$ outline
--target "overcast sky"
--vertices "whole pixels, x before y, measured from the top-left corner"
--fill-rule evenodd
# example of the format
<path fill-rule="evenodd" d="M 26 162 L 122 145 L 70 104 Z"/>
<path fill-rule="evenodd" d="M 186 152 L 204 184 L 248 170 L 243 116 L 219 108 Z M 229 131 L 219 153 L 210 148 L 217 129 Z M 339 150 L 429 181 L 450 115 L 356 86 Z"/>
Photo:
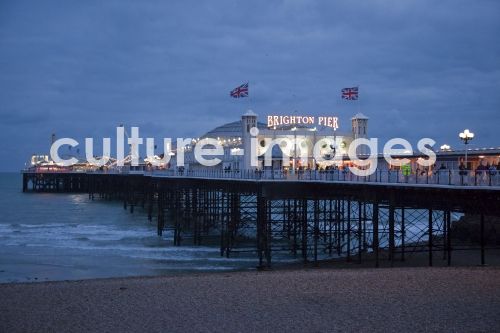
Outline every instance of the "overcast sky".
<path fill-rule="evenodd" d="M 500 1 L 445 1 L 185 1 L 37 1 L 1 0 L 0 5 L 0 138 L 2 142 L 0 170 L 19 170 L 32 153 L 48 152 L 51 132 L 60 137 L 114 137 L 117 124 L 140 127 L 141 135 L 157 137 L 197 137 L 213 127 L 235 120 L 249 107 L 263 119 L 269 114 L 282 114 L 335 115 L 340 117 L 340 130 L 350 130 L 350 117 L 359 110 L 370 117 L 368 135 L 385 140 L 392 137 L 405 137 L 415 146 L 420 137 L 434 137 L 438 146 L 444 143 L 459 148 L 458 132 L 467 127 L 477 134 L 473 145 L 479 147 L 499 146 L 500 104 Z M 228 97 L 231 89 L 246 81 L 250 82 L 250 98 L 236 100 Z M 341 101 L 340 88 L 359 85 L 360 97 L 358 102 Z"/>

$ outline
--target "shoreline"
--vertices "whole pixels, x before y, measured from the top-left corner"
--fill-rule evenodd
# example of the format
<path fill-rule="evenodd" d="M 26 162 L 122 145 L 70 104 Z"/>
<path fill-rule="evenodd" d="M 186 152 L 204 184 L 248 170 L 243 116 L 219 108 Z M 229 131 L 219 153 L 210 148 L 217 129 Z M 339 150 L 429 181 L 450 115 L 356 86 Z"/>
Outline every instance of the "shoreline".
<path fill-rule="evenodd" d="M 30 283 L 0 284 L 0 331 L 18 332 L 51 331 L 167 331 L 171 332 L 186 331 L 380 331 L 494 331 L 500 329 L 500 267 L 416 267 L 404 268 L 316 269 L 312 268 L 263 271 L 243 271 L 220 273 L 205 273 L 170 276 L 134 277 Z"/>
<path fill-rule="evenodd" d="M 113 279 L 156 278 L 162 278 L 186 276 L 213 275 L 235 273 L 268 272 L 293 271 L 310 270 L 349 270 L 376 269 L 389 268 L 393 269 L 402 268 L 427 268 L 438 267 L 461 268 L 488 267 L 496 267 L 500 268 L 500 249 L 494 248 L 487 249 L 486 254 L 486 265 L 480 266 L 480 249 L 457 249 L 452 252 L 452 265 L 448 267 L 446 258 L 441 251 L 434 251 L 433 267 L 428 266 L 428 254 L 425 249 L 425 246 L 418 245 L 420 251 L 416 252 L 408 251 L 405 255 L 405 260 L 401 262 L 401 253 L 395 252 L 395 260 L 392 262 L 388 260 L 388 252 L 385 250 L 379 250 L 380 264 L 378 268 L 375 267 L 374 253 L 362 253 L 363 258 L 361 263 L 359 263 L 357 254 L 352 256 L 349 262 L 346 257 L 318 260 L 318 262 L 310 261 L 306 263 L 297 258 L 297 262 L 275 262 L 271 268 L 264 267 L 259 269 L 257 262 L 252 266 L 227 269 L 209 270 L 186 269 L 172 270 L 166 268 L 164 272 L 159 272 L 155 274 L 122 275 L 110 276 L 103 276 L 69 279 L 65 278 L 59 279 L 39 279 L 36 277 L 25 277 L 26 281 L 10 281 L 0 282 L 0 286 L 14 284 L 32 284 L 80 281 L 104 280 Z"/>
<path fill-rule="evenodd" d="M 185 271 L 173 274 L 153 275 L 122 276 L 108 277 L 102 277 L 78 279 L 50 280 L 19 282 L 10 282 L 0 283 L 0 291 L 3 287 L 14 286 L 24 286 L 53 285 L 70 283 L 81 284 L 91 284 L 95 282 L 119 282 L 147 280 L 186 278 L 204 278 L 214 276 L 224 276 L 244 274 L 287 274 L 305 272 L 344 272 L 348 271 L 352 272 L 363 271 L 377 271 L 381 270 L 385 271 L 414 270 L 455 270 L 472 270 L 481 269 L 494 271 L 498 270 L 500 274 L 500 266 L 477 265 L 461 266 L 437 266 L 433 267 L 423 266 L 392 267 L 388 266 L 375 267 L 357 266 L 349 266 L 345 265 L 341 266 L 333 267 L 329 265 L 317 266 L 311 263 L 296 265 L 287 265 L 271 268 L 257 269 L 242 269 L 223 271 L 209 271 L 191 272 Z"/>

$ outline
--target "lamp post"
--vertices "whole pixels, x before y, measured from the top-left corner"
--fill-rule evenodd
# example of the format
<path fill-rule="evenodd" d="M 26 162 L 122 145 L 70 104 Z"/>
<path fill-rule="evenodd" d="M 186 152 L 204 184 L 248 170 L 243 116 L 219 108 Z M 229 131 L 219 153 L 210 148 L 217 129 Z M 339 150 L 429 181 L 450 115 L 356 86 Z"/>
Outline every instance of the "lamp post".
<path fill-rule="evenodd" d="M 468 169 L 467 164 L 467 145 L 471 139 L 472 140 L 474 137 L 474 133 L 471 132 L 467 129 L 466 128 L 463 132 L 459 133 L 459 138 L 464 142 L 465 148 L 465 165 L 466 169 Z"/>

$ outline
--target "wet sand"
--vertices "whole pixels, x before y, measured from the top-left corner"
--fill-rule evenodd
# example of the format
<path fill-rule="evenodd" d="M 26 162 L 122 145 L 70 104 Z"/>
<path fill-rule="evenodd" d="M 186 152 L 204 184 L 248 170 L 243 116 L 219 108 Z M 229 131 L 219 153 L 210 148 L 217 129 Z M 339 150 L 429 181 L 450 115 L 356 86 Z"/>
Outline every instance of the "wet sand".
<path fill-rule="evenodd" d="M 500 331 L 500 268 L 493 267 L 424 268 L 337 269 L 297 269 L 257 272 L 208 273 L 203 274 L 145 278 L 127 278 L 0 285 L 0 332 L 39 332 L 43 331 L 76 332 L 114 331 L 127 332 L 169 332 L 252 331 L 267 332 L 306 331 L 399 332 L 403 331 L 422 332 L 436 331 L 445 332 L 485 332 Z"/>

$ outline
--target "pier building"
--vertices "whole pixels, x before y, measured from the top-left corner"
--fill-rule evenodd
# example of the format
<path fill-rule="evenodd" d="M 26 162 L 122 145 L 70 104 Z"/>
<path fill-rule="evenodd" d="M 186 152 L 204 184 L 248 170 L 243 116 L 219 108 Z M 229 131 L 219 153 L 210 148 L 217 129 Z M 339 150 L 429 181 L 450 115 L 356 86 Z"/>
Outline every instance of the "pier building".
<path fill-rule="evenodd" d="M 224 149 L 222 161 L 218 166 L 219 169 L 228 170 L 270 169 L 279 170 L 309 169 L 307 170 L 324 169 L 331 165 L 330 161 L 336 153 L 343 160 L 347 160 L 347 149 L 353 140 L 359 138 L 368 138 L 368 117 L 361 113 L 354 115 L 351 120 L 351 128 L 350 132 L 338 131 L 338 118 L 323 116 L 319 117 L 309 116 L 267 116 L 267 123 L 259 122 L 258 115 L 249 109 L 240 120 L 221 125 L 209 131 L 198 138 L 193 140 L 193 144 L 179 149 L 185 149 L 185 169 L 196 170 L 207 168 L 196 161 L 194 154 L 193 145 L 199 141 L 207 138 L 216 139 Z M 317 142 L 321 142 L 320 147 L 321 162 L 314 159 L 313 149 Z M 272 165 L 265 165 L 264 158 L 266 153 L 272 156 Z M 252 166 L 250 159 L 253 153 L 258 157 L 258 165 Z M 257 144 L 252 148 L 251 138 L 256 138 Z M 289 163 L 283 163 L 284 155 L 290 159 Z M 255 135 L 251 133 L 251 128 L 256 128 Z M 176 165 L 176 160 L 174 156 L 172 165 Z M 297 142 L 296 146 L 286 143 Z M 308 156 L 305 160 L 301 156 Z"/>

